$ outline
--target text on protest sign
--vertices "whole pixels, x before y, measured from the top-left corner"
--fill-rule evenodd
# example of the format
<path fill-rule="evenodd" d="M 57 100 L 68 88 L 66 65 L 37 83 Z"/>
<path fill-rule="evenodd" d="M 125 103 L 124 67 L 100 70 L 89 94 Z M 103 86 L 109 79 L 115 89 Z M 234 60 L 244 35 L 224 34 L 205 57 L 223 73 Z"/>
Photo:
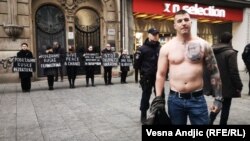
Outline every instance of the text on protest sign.
<path fill-rule="evenodd" d="M 34 72 L 35 70 L 35 59 L 33 58 L 20 58 L 14 57 L 13 62 L 13 69 L 12 67 L 13 72 Z"/>
<path fill-rule="evenodd" d="M 103 66 L 117 66 L 118 64 L 118 56 L 114 53 L 103 53 L 102 56 L 102 60 Z"/>
<path fill-rule="evenodd" d="M 121 67 L 126 66 L 131 66 L 132 64 L 132 60 L 130 56 L 131 55 L 126 55 L 126 56 L 121 58 L 120 61 L 120 66 L 123 66 Z"/>
<path fill-rule="evenodd" d="M 76 53 L 68 53 L 67 55 L 66 53 L 65 64 L 64 62 L 65 66 L 80 66 L 80 62 L 79 57 Z"/>
<path fill-rule="evenodd" d="M 50 68 L 57 67 L 61 67 L 61 65 L 60 54 L 42 54 L 44 55 L 40 55 L 39 58 L 41 68 Z"/>
<path fill-rule="evenodd" d="M 100 53 L 86 53 L 84 54 L 85 62 L 85 66 L 91 66 L 95 65 L 100 66 L 101 64 L 101 58 L 99 54 Z"/>

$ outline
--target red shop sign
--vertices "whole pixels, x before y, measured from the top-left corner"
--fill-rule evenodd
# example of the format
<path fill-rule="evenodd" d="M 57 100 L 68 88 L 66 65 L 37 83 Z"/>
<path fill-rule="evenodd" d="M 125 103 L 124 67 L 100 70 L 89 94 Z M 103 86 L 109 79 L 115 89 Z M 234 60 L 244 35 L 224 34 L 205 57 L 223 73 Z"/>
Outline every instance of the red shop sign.
<path fill-rule="evenodd" d="M 156 14 L 162 15 L 163 14 L 167 16 L 171 16 L 177 11 L 181 9 L 188 11 L 192 16 L 193 17 L 197 18 L 218 19 L 228 21 L 235 21 L 239 22 L 242 21 L 243 17 L 243 9 L 229 8 L 221 7 L 217 7 L 210 5 L 203 5 L 195 3 L 182 3 L 174 2 L 159 0 L 133 0 L 133 11 L 137 13 Z"/>

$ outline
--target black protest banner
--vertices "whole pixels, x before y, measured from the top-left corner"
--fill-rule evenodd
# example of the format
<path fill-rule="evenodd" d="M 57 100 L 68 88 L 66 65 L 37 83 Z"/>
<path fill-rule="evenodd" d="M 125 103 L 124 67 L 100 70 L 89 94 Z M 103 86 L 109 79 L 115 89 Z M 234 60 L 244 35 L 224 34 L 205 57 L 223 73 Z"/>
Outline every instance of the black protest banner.
<path fill-rule="evenodd" d="M 42 68 L 50 68 L 57 67 L 61 67 L 61 65 L 60 54 L 44 54 L 39 56 L 40 66 Z"/>
<path fill-rule="evenodd" d="M 80 61 L 79 56 L 75 53 L 68 53 L 66 54 L 65 63 L 64 62 L 65 66 L 80 66 Z"/>
<path fill-rule="evenodd" d="M 84 54 L 85 62 L 85 66 L 95 66 L 93 65 L 100 66 L 101 64 L 101 58 L 99 54 L 100 53 L 86 53 Z"/>
<path fill-rule="evenodd" d="M 131 55 L 127 55 L 122 57 L 121 57 L 120 61 L 120 65 L 121 67 L 126 66 L 131 66 L 132 64 L 132 60 L 130 56 Z"/>
<path fill-rule="evenodd" d="M 104 67 L 109 66 L 117 66 L 118 64 L 118 56 L 114 53 L 103 53 L 102 56 L 102 60 L 103 66 L 106 66 Z"/>
<path fill-rule="evenodd" d="M 20 58 L 14 57 L 13 60 L 13 66 L 12 71 L 15 72 L 35 72 L 35 67 L 36 69 L 35 62 L 36 62 L 34 58 Z"/>

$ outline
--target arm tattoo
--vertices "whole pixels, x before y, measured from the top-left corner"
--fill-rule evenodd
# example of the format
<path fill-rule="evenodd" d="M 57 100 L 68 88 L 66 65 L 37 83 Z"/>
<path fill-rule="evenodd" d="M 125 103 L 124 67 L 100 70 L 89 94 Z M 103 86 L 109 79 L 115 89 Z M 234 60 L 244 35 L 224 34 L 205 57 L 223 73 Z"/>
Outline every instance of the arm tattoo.
<path fill-rule="evenodd" d="M 208 71 L 210 71 L 211 77 L 210 75 L 211 79 L 211 83 L 215 97 L 216 98 L 222 98 L 222 87 L 221 80 L 218 67 L 217 64 L 217 62 L 212 49 L 211 47 L 207 47 L 207 54 L 205 58 L 206 68 L 207 66 Z"/>

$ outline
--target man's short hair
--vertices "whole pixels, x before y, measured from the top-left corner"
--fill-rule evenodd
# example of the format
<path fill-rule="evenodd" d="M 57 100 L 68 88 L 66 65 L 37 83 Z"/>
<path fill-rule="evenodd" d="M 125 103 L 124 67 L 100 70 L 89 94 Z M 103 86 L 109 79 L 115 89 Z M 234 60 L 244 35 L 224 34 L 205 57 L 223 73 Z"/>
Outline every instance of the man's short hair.
<path fill-rule="evenodd" d="M 189 14 L 186 10 L 182 10 L 182 9 L 178 11 L 177 11 L 174 16 L 175 18 L 176 15 Z"/>
<path fill-rule="evenodd" d="M 229 32 L 224 32 L 220 37 L 220 42 L 223 43 L 230 43 L 230 42 L 232 38 L 232 34 Z"/>
<path fill-rule="evenodd" d="M 26 45 L 28 48 L 28 44 L 26 43 L 22 43 L 21 46 Z"/>

